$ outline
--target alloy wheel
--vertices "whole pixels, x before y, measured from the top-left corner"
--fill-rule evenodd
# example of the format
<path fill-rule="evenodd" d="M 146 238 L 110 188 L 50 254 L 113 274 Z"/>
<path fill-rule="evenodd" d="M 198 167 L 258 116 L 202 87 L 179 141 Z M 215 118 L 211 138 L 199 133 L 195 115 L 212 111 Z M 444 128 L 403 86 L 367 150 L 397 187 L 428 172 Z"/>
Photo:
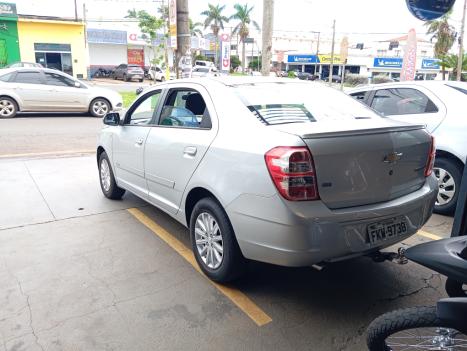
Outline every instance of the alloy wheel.
<path fill-rule="evenodd" d="M 100 173 L 100 177 L 102 186 L 105 192 L 107 192 L 110 190 L 111 182 L 110 168 L 107 159 L 103 158 L 101 162 Z"/>
<path fill-rule="evenodd" d="M 467 347 L 467 336 L 453 329 L 437 327 L 439 328 L 427 328 L 409 329 L 393 334 L 386 339 L 386 344 L 389 350 L 395 351 L 400 350 L 408 351 L 409 350 L 439 350 L 443 351 L 465 350 Z"/>
<path fill-rule="evenodd" d="M 109 107 L 107 103 L 105 101 L 101 100 L 96 100 L 93 104 L 92 109 L 94 113 L 98 116 L 102 117 L 109 111 Z"/>
<path fill-rule="evenodd" d="M 456 186 L 455 181 L 452 175 L 447 170 L 440 168 L 434 168 L 433 171 L 438 182 L 439 190 L 437 198 L 436 205 L 439 206 L 445 205 L 452 201 L 456 191 Z"/>
<path fill-rule="evenodd" d="M 15 108 L 14 104 L 9 100 L 3 99 L 1 100 L 0 101 L 0 116 L 3 117 L 7 118 L 12 116 L 14 114 Z"/>
<path fill-rule="evenodd" d="M 209 212 L 201 212 L 196 220 L 195 227 L 195 241 L 199 256 L 203 262 L 208 268 L 213 269 L 219 268 L 223 260 L 223 242 L 220 228 L 215 218 Z"/>

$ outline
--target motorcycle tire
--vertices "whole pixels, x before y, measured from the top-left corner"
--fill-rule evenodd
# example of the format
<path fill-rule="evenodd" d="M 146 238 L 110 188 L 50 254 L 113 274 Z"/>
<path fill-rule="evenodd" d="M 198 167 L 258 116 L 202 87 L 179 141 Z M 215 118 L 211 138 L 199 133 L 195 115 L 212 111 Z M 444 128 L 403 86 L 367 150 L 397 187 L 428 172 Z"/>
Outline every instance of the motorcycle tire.
<path fill-rule="evenodd" d="M 452 350 L 458 350 L 455 346 L 456 341 L 461 348 L 467 343 L 467 336 L 459 332 L 439 319 L 437 315 L 436 306 L 423 307 L 415 307 L 398 310 L 384 314 L 373 321 L 367 329 L 367 344 L 369 351 L 426 350 L 443 350 L 441 343 L 448 341 L 454 343 Z M 416 329 L 423 329 L 423 333 L 417 333 L 413 331 Z"/>
<path fill-rule="evenodd" d="M 449 297 L 467 297 L 467 293 L 466 284 L 457 281 L 449 278 L 446 280 L 445 287 L 446 293 L 447 293 Z"/>

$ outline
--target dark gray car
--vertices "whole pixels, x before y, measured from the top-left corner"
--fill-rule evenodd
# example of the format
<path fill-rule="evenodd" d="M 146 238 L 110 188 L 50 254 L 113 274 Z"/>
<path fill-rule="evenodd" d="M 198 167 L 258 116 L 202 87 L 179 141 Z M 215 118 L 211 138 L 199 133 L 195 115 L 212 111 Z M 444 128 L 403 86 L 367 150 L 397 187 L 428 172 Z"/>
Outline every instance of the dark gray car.
<path fill-rule="evenodd" d="M 144 71 L 141 66 L 133 64 L 120 64 L 120 65 L 116 67 L 112 75 L 114 79 L 121 79 L 125 81 L 137 80 L 141 82 L 143 82 L 144 78 Z"/>

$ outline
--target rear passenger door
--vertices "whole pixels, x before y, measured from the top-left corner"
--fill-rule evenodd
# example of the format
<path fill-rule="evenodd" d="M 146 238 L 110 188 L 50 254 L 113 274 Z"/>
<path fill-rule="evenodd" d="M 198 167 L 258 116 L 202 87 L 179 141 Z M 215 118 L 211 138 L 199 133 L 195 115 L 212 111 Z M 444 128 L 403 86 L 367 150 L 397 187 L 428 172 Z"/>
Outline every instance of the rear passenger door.
<path fill-rule="evenodd" d="M 47 111 L 50 109 L 49 105 L 52 92 L 51 88 L 44 84 L 43 75 L 39 70 L 21 70 L 16 72 L 16 74 L 11 81 L 12 82 L 11 87 L 20 97 L 23 102 L 22 110 L 27 111 Z"/>
<path fill-rule="evenodd" d="M 52 94 L 50 96 L 50 106 L 51 110 L 62 111 L 87 111 L 89 107 L 87 104 L 88 89 L 82 85 L 79 87 L 76 86 L 76 81 L 65 76 L 57 72 L 44 72 L 45 78 L 45 84 L 52 90 Z"/>
<path fill-rule="evenodd" d="M 430 132 L 433 132 L 440 124 L 446 115 L 446 107 L 431 91 L 422 87 L 413 87 L 401 86 L 382 89 L 377 89 L 371 99 L 370 104 L 371 107 L 385 116 L 397 120 L 414 124 L 425 124 Z"/>
<path fill-rule="evenodd" d="M 152 127 L 147 139 L 144 153 L 145 175 L 149 192 L 149 200 L 155 205 L 174 215 L 178 211 L 184 191 L 190 179 L 215 137 L 218 126 L 213 104 L 207 91 L 202 87 L 195 84 L 185 84 L 187 85 L 172 88 L 167 91 L 159 117 L 155 126 Z"/>

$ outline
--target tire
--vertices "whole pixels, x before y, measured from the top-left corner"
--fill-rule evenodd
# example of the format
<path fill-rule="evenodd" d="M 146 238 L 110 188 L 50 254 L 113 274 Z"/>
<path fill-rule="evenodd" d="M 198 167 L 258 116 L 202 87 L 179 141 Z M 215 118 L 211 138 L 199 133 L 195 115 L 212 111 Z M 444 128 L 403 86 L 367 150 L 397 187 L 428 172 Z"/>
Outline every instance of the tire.
<path fill-rule="evenodd" d="M 117 186 L 112 168 L 111 169 L 111 164 L 106 152 L 102 152 L 99 158 L 98 168 L 99 170 L 99 180 L 102 192 L 103 192 L 104 196 L 110 199 L 116 200 L 120 200 L 125 193 L 125 190 Z"/>
<path fill-rule="evenodd" d="M 144 80 L 145 79 L 140 79 L 139 82 L 143 82 Z"/>
<path fill-rule="evenodd" d="M 5 118 L 11 118 L 15 117 L 18 111 L 18 106 L 16 102 L 12 99 L 8 97 L 0 97 L 0 119 Z"/>
<path fill-rule="evenodd" d="M 435 160 L 435 163 L 433 172 L 437 178 L 440 187 L 438 197 L 435 205 L 434 212 L 445 215 L 449 215 L 454 213 L 456 208 L 462 177 L 462 170 L 456 162 L 446 158 L 440 158 Z M 454 193 L 451 197 L 449 191 L 454 190 Z M 442 203 L 448 199 L 448 195 L 450 196 L 449 200 L 445 203 Z"/>
<path fill-rule="evenodd" d="M 102 98 L 95 98 L 91 103 L 89 107 L 89 112 L 93 117 L 102 118 L 111 110 L 110 104 L 106 99 Z"/>
<path fill-rule="evenodd" d="M 162 75 L 160 82 L 164 82 L 165 81 L 165 77 L 163 76 Z"/>
<path fill-rule="evenodd" d="M 445 287 L 446 293 L 447 293 L 449 297 L 467 297 L 467 289 L 463 283 L 449 278 L 446 280 Z"/>
<path fill-rule="evenodd" d="M 437 317 L 436 306 L 428 307 L 416 307 L 399 310 L 387 313 L 375 319 L 370 325 L 367 330 L 367 344 L 369 351 L 423 350 L 444 350 L 444 348 L 435 348 L 440 341 L 435 339 L 441 332 L 447 328 L 451 329 L 450 325 L 446 325 Z M 398 340 L 395 334 L 399 333 L 403 334 L 405 331 L 419 328 L 433 328 L 433 330 L 427 330 L 422 334 L 418 334 L 414 338 L 415 332 L 407 332 L 407 335 L 400 335 Z M 461 334 L 454 330 L 456 340 L 459 336 L 463 337 L 462 341 L 464 346 L 467 341 L 467 336 Z M 418 345 L 421 347 L 408 347 L 408 345 L 413 345 L 420 344 L 420 340 L 425 340 L 423 345 Z M 427 345 L 431 347 L 427 349 Z M 421 336 L 426 336 L 422 339 Z M 452 349 L 457 351 L 457 348 Z"/>
<path fill-rule="evenodd" d="M 215 282 L 224 283 L 234 280 L 240 277 L 244 271 L 245 265 L 245 260 L 237 243 L 234 231 L 225 211 L 217 201 L 212 198 L 202 198 L 195 206 L 192 212 L 190 220 L 190 233 L 193 253 L 199 266 L 206 276 Z M 210 223 L 213 230 L 205 231 L 206 223 Z M 219 250 L 219 245 L 223 249 L 220 255 Z M 205 243 L 200 243 L 200 240 L 205 240 Z M 203 233 L 206 235 L 199 235 Z M 203 252 L 205 250 L 205 257 Z"/>
<path fill-rule="evenodd" d="M 126 74 L 123 75 L 123 80 L 124 82 L 128 82 L 129 80 Z"/>

